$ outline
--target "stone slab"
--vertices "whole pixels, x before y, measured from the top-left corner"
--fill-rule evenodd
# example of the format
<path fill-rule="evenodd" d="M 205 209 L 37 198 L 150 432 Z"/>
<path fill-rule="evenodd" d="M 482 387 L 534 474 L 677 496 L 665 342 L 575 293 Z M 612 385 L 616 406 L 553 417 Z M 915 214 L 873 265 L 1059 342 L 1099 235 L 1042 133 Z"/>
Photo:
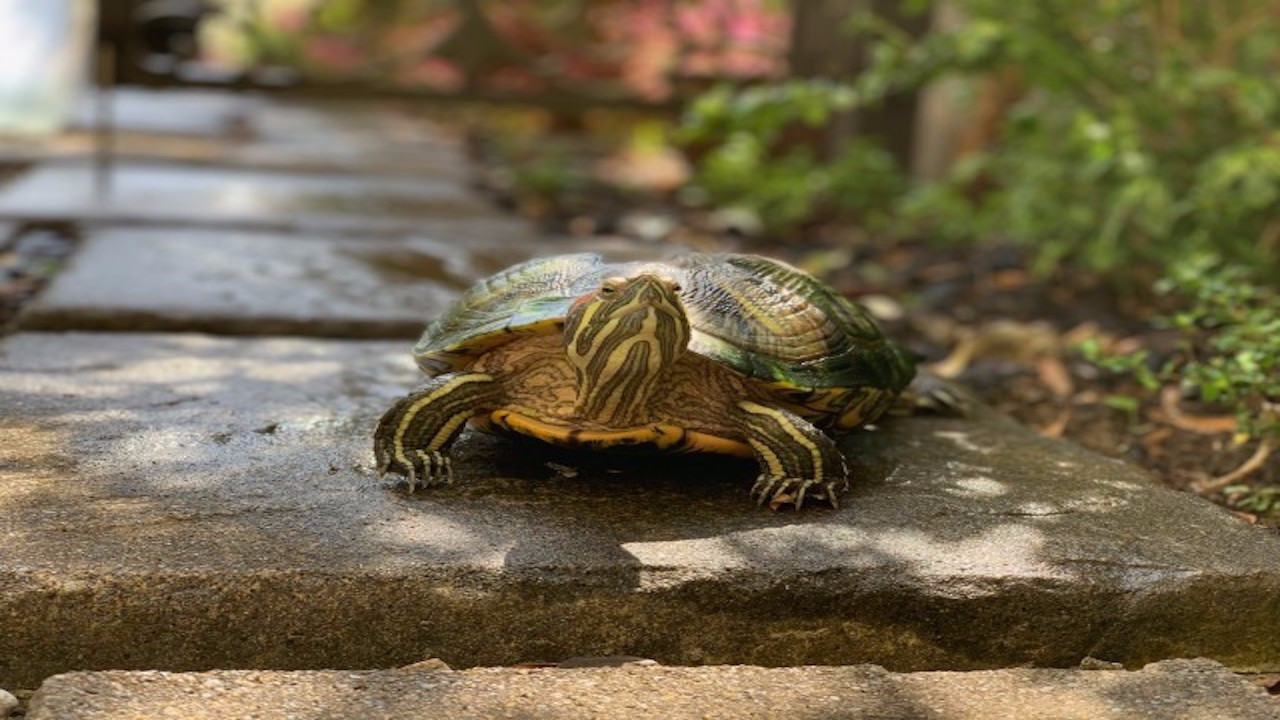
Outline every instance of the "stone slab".
<path fill-rule="evenodd" d="M 540 238 L 521 221 L 499 218 L 427 222 L 432 235 L 397 239 L 341 238 L 175 228 L 111 228 L 91 232 L 76 255 L 39 298 L 25 309 L 21 326 L 32 329 L 77 330 L 175 330 L 241 334 L 281 334 L 358 337 L 418 337 L 426 323 L 475 280 L 541 253 L 597 250 L 619 258 L 634 257 L 640 248 L 620 240 Z"/>
<path fill-rule="evenodd" d="M 449 128 L 412 110 L 413 106 L 394 102 L 320 100 L 296 101 L 274 101 L 252 120 L 252 133 L 248 141 L 230 150 L 226 160 L 231 163 L 270 167 L 302 166 L 374 173 L 412 173 L 464 179 L 470 176 L 471 168 L 458 127 Z"/>
<path fill-rule="evenodd" d="M 113 89 L 110 98 L 112 127 L 117 133 L 160 134 L 192 137 L 243 138 L 252 141 L 287 144 L 317 149 L 336 140 L 356 142 L 365 150 L 369 140 L 380 139 L 383 147 L 396 144 L 455 149 L 462 147 L 458 132 L 446 129 L 413 110 L 413 104 L 390 101 L 282 98 L 263 93 L 189 88 L 158 89 L 119 87 Z M 97 92 L 86 93 L 73 124 L 77 129 L 94 130 L 100 125 Z"/>
<path fill-rule="evenodd" d="M 764 668 L 747 666 L 556 669 L 391 670 L 368 672 L 217 672 L 194 674 L 104 672 L 61 675 L 47 680 L 34 697 L 29 720 L 140 720 L 161 717 L 219 720 L 232 717 L 302 720 L 375 717 L 388 720 L 444 717 L 461 719 L 536 718 L 540 720 L 617 719 L 762 719 L 989 720 L 996 717 L 1026 720 L 1280 720 L 1280 700 L 1210 661 L 1195 660 L 1155 663 L 1138 672 L 1028 669 L 964 672 L 890 673 L 876 666 Z"/>
<path fill-rule="evenodd" d="M 211 89 L 159 89 L 118 87 L 110 90 L 109 99 L 113 127 L 117 132 L 150 133 L 202 137 L 224 137 L 248 131 L 258 124 L 257 119 L 274 103 L 261 93 L 224 91 Z M 95 130 L 100 124 L 100 97 L 98 89 L 90 89 L 82 95 L 72 122 L 74 129 Z"/>
<path fill-rule="evenodd" d="M 417 381 L 405 342 L 235 339 L 190 335 L 24 333 L 7 338 L 0 352 L 0 687 L 31 687 L 49 675 L 74 669 L 389 668 L 436 655 L 457 668 L 602 655 L 637 655 L 669 664 L 880 664 L 895 670 L 978 669 L 1028 664 L 1071 668 L 1087 655 L 1132 666 L 1170 657 L 1208 656 L 1241 670 L 1280 668 L 1280 537 L 1190 495 L 1155 487 L 1134 467 L 1031 432 L 982 410 L 971 418 L 903 417 L 843 441 L 858 478 L 839 511 L 770 512 L 747 501 L 753 463 L 712 457 L 638 459 L 582 455 L 471 433 L 456 448 L 457 485 L 412 495 L 373 473 L 369 431 L 385 406 Z"/>
<path fill-rule="evenodd" d="M 110 193 L 99 198 L 91 165 L 84 161 L 38 165 L 0 190 L 0 220 L 75 221 L 85 223 L 161 223 L 216 227 L 222 229 L 256 229 L 361 233 L 412 230 L 420 223 L 494 216 L 499 213 L 457 180 L 364 175 L 267 172 L 206 166 L 147 163 L 119 164 L 111 173 Z"/>
<path fill-rule="evenodd" d="M 465 178 L 469 170 L 461 138 L 403 103 L 326 100 L 287 100 L 256 94 L 214 90 L 115 88 L 109 99 L 113 156 L 122 160 L 167 159 L 250 168 L 305 169 L 338 172 L 448 174 Z M 10 160 L 84 157 L 96 153 L 100 110 L 97 93 L 87 93 L 73 128 L 51 137 L 18 139 L 0 137 L 0 158 Z"/>

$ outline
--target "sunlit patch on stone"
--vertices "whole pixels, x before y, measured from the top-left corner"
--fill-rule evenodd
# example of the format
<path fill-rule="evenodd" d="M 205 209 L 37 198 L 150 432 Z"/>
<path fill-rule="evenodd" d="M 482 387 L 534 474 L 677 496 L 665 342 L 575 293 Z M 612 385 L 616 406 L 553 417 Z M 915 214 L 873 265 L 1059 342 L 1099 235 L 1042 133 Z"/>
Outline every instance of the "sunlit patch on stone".
<path fill-rule="evenodd" d="M 996 497 L 1007 494 L 1009 489 L 1002 483 L 984 475 L 958 479 L 955 484 L 961 490 L 955 494 L 971 496 Z"/>
<path fill-rule="evenodd" d="M 982 454 L 988 454 L 992 452 L 994 448 L 980 446 L 972 442 L 969 437 L 969 433 L 953 431 L 937 431 L 932 434 L 936 437 L 950 441 L 965 450 Z"/>

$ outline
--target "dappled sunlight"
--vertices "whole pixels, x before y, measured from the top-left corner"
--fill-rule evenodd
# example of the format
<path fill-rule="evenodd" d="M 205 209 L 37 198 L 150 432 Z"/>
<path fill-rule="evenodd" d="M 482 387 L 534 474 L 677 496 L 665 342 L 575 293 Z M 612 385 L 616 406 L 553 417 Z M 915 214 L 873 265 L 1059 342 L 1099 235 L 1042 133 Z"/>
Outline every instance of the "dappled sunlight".
<path fill-rule="evenodd" d="M 224 211 L 236 214 L 260 214 L 273 211 L 277 201 L 267 194 L 262 192 L 262 187 L 257 183 L 245 180 L 231 181 L 219 188 L 213 196 L 215 205 Z"/>
<path fill-rule="evenodd" d="M 72 454 L 69 439 L 74 435 L 64 426 L 31 426 L 12 418 L 0 418 L 0 510 L 22 494 L 49 482 L 51 477 L 64 475 L 76 469 L 80 460 Z"/>
<path fill-rule="evenodd" d="M 660 714 L 677 700 L 747 702 L 796 720 L 853 714 L 935 718 L 1021 717 L 1024 703 L 1083 718 L 1140 716 L 1153 707 L 1177 720 L 1202 720 L 1194 676 L 1174 693 L 1143 695 L 1150 673 L 1042 674 L 1029 668 L 1139 667 L 1158 658 L 1201 656 L 1249 669 L 1280 670 L 1280 538 L 1267 525 L 1280 511 L 1275 465 L 1276 273 L 1280 93 L 1274 0 L 1209 11 L 1192 2 L 1047 5 L 1011 13 L 990 2 L 857 3 L 756 0 L 575 1 L 136 0 L 97 4 L 93 68 L 60 132 L 0 140 L 0 528 L 0 684 L 28 686 L 70 668 L 377 668 L 436 658 L 455 667 L 535 667 L 575 656 L 645 656 L 668 667 L 634 670 Z M 419 709 L 377 676 L 350 671 L 324 685 L 284 682 L 280 694 L 310 720 Z M 436 715 L 471 706 L 470 677 L 508 693 L 508 708 L 585 707 L 590 696 L 518 690 L 533 675 L 564 691 L 572 674 L 459 672 L 394 676 L 437 695 Z M 779 683 L 788 712 L 673 665 L 734 665 L 761 682 L 767 665 L 811 682 Z M 250 687 L 208 676 L 186 686 L 187 701 L 238 700 Z M 172 697 L 142 698 L 136 714 L 173 715 Z M 885 671 L 972 670 L 973 675 L 896 677 Z M 589 269 L 574 253 L 600 253 L 614 269 Z M 543 346 L 508 342 L 552 329 Z"/>
<path fill-rule="evenodd" d="M 934 433 L 934 437 L 949 441 L 953 443 L 963 450 L 985 454 L 991 452 L 992 447 L 984 447 L 976 445 L 971 441 L 968 433 L 961 431 L 939 431 Z"/>
<path fill-rule="evenodd" d="M 423 219 L 487 217 L 486 207 L 457 184 L 432 178 L 296 173 L 285 184 L 267 174 L 236 169 L 144 163 L 133 163 L 113 169 L 111 195 L 102 199 L 95 191 L 91 164 L 73 161 L 39 168 L 10 186 L 0 200 L 0 212 L 30 217 L 64 217 L 69 214 L 85 214 L 102 220 L 149 221 L 176 221 L 193 226 L 209 225 L 272 228 L 301 225 L 341 229 L 399 228 L 411 232 Z"/>
<path fill-rule="evenodd" d="M 887 422 L 877 433 L 855 433 L 844 442 L 856 475 L 838 510 L 815 503 L 796 513 L 757 507 L 747 495 L 758 468 L 750 461 L 713 456 L 651 457 L 581 453 L 467 432 L 454 447 L 455 484 L 409 494 L 402 483 L 376 478 L 369 437 L 379 414 L 420 378 L 402 342 L 323 341 L 277 338 L 250 340 L 181 335 L 26 333 L 7 341 L 0 393 L 24 410 L 0 471 L 0 523 L 7 527 L 4 550 L 31 570 L 97 574 L 112 567 L 153 584 L 136 588 L 138 622 L 174 588 L 228 582 L 166 617 L 184 617 L 183 637 L 218 628 L 193 614 L 241 596 L 302 629 L 321 614 L 340 629 L 298 630 L 322 654 L 336 647 L 358 655 L 442 643 L 472 662 L 514 662 L 509 644 L 536 641 L 553 657 L 600 647 L 686 661 L 744 658 L 773 664 L 827 658 L 972 666 L 991 656 L 1056 663 L 1077 661 L 1129 592 L 1212 568 L 1253 567 L 1244 555 L 1204 558 L 1205 538 L 1132 535 L 1130 508 L 1144 502 L 1181 525 L 1195 525 L 1203 507 L 1182 507 L 1180 497 L 1105 485 L 1120 470 L 992 419 L 912 418 Z M 1094 628 L 1043 648 L 1044 627 L 1016 621 L 1029 605 L 1053 616 L 1074 612 L 1073 627 Z M 529 621 L 520 628 L 461 625 L 440 618 L 506 616 L 518 610 Z M 657 612 L 674 628 L 704 621 L 711 640 L 649 629 Z M 383 639 L 371 645 L 352 621 L 374 622 Z M 757 618 L 779 595 L 795 607 Z M 743 608 L 707 613 L 740 593 Z M 236 638 L 208 640 L 235 655 Z M 997 643 L 980 623 L 1006 626 Z M 561 631 L 566 613 L 577 619 L 571 634 Z M 1202 532 L 1226 534 L 1233 528 L 1215 524 Z M 1050 462 L 1026 463 L 1028 452 Z M 1053 467 L 1059 456 L 1076 467 Z"/>
<path fill-rule="evenodd" d="M 93 465 L 103 470 L 132 470 L 141 460 L 151 464 L 164 463 L 174 470 L 166 479 L 166 486 L 176 489 L 205 483 L 203 476 L 181 472 L 185 468 L 195 468 L 206 454 L 201 445 L 210 439 L 200 437 L 190 431 L 164 427 L 143 428 L 131 431 L 118 438 L 110 445 L 107 453 L 93 460 Z"/>
<path fill-rule="evenodd" d="M 281 672 L 240 670 L 199 673 L 74 673 L 51 679 L 37 704 L 42 718 L 94 708 L 113 709 L 115 717 L 247 717 L 266 706 L 296 720 L 336 720 L 340 718 L 509 717 L 558 719 L 607 717 L 628 720 L 653 717 L 712 720 L 733 718 L 782 717 L 797 720 L 827 720 L 831 718 L 878 718 L 884 720 L 986 720 L 993 717 L 1026 720 L 1127 720 L 1134 717 L 1167 720 L 1245 720 L 1275 716 L 1273 701 L 1214 662 L 1177 660 L 1153 665 L 1136 672 L 1014 668 L 994 671 L 892 673 L 872 664 L 852 667 L 672 667 L 478 668 L 455 670 L 413 666 L 391 670 Z"/>
<path fill-rule="evenodd" d="M 259 512 L 288 512 L 271 520 L 275 533 L 289 526 L 304 534 L 347 533 L 351 558 L 382 547 L 386 563 L 461 562 L 495 568 L 503 557 L 518 564 L 552 565 L 588 545 L 613 549 L 584 556 L 592 563 L 618 562 L 647 569 L 635 578 L 639 586 L 684 582 L 692 577 L 775 568 L 802 570 L 887 566 L 916 579 L 947 576 L 1063 578 L 1051 523 L 1074 523 L 1073 515 L 1120 513 L 1129 501 L 1125 486 L 1063 484 L 1051 495 L 1039 489 L 1053 477 L 1013 478 L 994 461 L 1000 433 L 940 426 L 904 436 L 886 431 L 860 437 L 884 450 L 898 449 L 901 459 L 861 470 L 843 509 L 778 513 L 754 507 L 745 495 L 755 473 L 749 463 L 610 456 L 591 458 L 468 434 L 458 443 L 458 485 L 409 495 L 373 478 L 368 433 L 387 402 L 411 388 L 417 375 L 402 343 L 321 343 L 288 339 L 237 341 L 195 335 L 27 336 L 14 339 L 9 354 L 44 353 L 71 341 L 78 348 L 69 368 L 25 369 L 20 357 L 7 389 L 13 397 L 64 397 L 29 415 L 32 426 L 44 426 L 46 411 L 59 414 L 60 435 L 42 446 L 80 462 L 78 485 L 102 492 L 154 498 L 158 508 L 203 508 L 211 504 L 245 513 L 241 522 L 256 523 Z M 943 462 L 946 473 L 909 459 L 923 438 L 939 438 L 956 446 Z M 566 461 L 580 465 L 573 478 L 551 471 Z M 1103 538 L 1114 532 L 1102 524 L 1093 531 Z M 38 464 L 29 452 L 23 465 Z"/>
<path fill-rule="evenodd" d="M 709 537 L 663 542 L 638 542 L 622 543 L 622 549 L 636 558 L 646 570 L 641 576 L 641 589 L 646 590 L 687 583 L 691 575 L 706 577 L 722 572 L 752 567 L 750 554 L 745 552 L 734 536 L 724 537 Z M 679 569 L 678 573 L 663 572 Z"/>
<path fill-rule="evenodd" d="M 396 512 L 392 517 L 375 520 L 367 529 L 367 538 L 376 545 L 404 551 L 387 559 L 392 566 L 411 566 L 419 564 L 414 552 L 429 549 L 432 556 L 441 562 L 464 562 L 471 566 L 497 569 L 503 566 L 505 556 L 516 543 L 516 538 L 496 538 L 492 532 L 485 532 L 449 517 L 444 513 L 432 513 L 417 505 L 414 512 Z"/>
<path fill-rule="evenodd" d="M 1245 683 L 1211 662 L 1199 661 L 1175 661 L 1152 666 L 1140 672 L 1098 671 L 1012 670 L 968 673 L 948 672 L 912 673 L 892 678 L 899 697 L 929 710 L 928 717 L 938 720 L 982 720 L 995 717 L 1087 720 L 1156 717 L 1180 720 L 1231 720 L 1269 716 L 1268 699 L 1260 693 L 1246 693 Z"/>
<path fill-rule="evenodd" d="M 338 374 L 344 368 L 340 363 L 332 361 L 317 361 L 311 360 L 298 363 L 276 364 L 251 368 L 245 373 L 245 377 L 254 380 L 279 383 L 292 383 L 301 384 L 315 381 Z"/>
<path fill-rule="evenodd" d="M 985 475 L 974 475 L 976 476 L 959 478 L 954 481 L 955 488 L 950 488 L 945 491 L 958 496 L 979 498 L 984 497 L 997 497 L 1008 493 L 1009 489 L 1005 484 Z"/>
<path fill-rule="evenodd" d="M 79 509 L 89 524 L 119 527 L 118 537 L 76 533 L 58 538 L 67 548 L 83 543 L 99 545 L 105 554 L 117 543 L 132 544 L 129 526 L 144 527 L 152 516 L 194 515 L 186 532 L 196 558 L 202 520 L 213 509 L 239 511 L 240 534 L 258 522 L 279 523 L 278 511 L 288 508 L 295 519 L 288 523 L 306 532 L 309 512 L 336 499 L 356 476 L 337 486 L 328 479 L 339 469 L 349 472 L 365 458 L 367 441 L 351 428 L 355 406 L 334 389 L 363 348 L 351 348 L 346 363 L 315 349 L 305 342 L 289 340 L 264 341 L 250 349 L 242 343 L 197 336 L 89 335 L 27 335 L 10 342 L 4 392 L 27 407 L 18 436 L 33 441 L 8 445 L 8 454 L 17 456 L 0 473 L 38 470 L 44 465 L 74 463 L 74 487 L 97 498 Z M 27 498 L 10 496 L 9 510 L 18 511 L 27 502 L 39 508 L 64 480 L 27 485 Z M 393 360 L 393 346 L 383 345 L 366 361 L 386 371 L 404 364 Z M 107 501 L 111 496 L 145 497 L 147 507 L 122 509 Z M 132 548 L 177 557 L 173 547 Z M 119 514 L 119 522 L 93 523 L 93 517 Z M 213 520 L 206 531 L 221 531 L 228 517 Z M 53 566 L 61 549 L 55 544 L 45 549 Z M 40 361 L 51 354 L 71 367 Z M 282 557 L 264 553 L 259 559 L 269 563 Z M 74 355 L 59 351 L 70 341 Z"/>
<path fill-rule="evenodd" d="M 941 540 L 921 530 L 880 530 L 869 542 L 869 547 L 904 566 L 907 571 L 916 576 L 959 579 L 972 578 L 1035 578 L 1066 579 L 1073 575 L 1044 559 L 1045 531 L 1019 523 L 1004 523 L 982 530 L 961 541 Z"/>
<path fill-rule="evenodd" d="M 1073 574 L 1043 558 L 1047 532 L 1024 524 L 1007 522 L 974 531 L 968 538 L 956 539 L 935 536 L 925 528 L 866 528 L 823 522 L 819 533 L 805 522 L 682 541 L 627 543 L 622 547 L 659 574 L 642 576 L 644 581 L 660 584 L 671 580 L 660 571 L 678 568 L 680 582 L 688 581 L 690 573 L 708 577 L 724 571 L 784 568 L 793 571 L 833 568 L 868 568 L 890 565 L 905 578 L 1033 578 L 1066 579 Z"/>
<path fill-rule="evenodd" d="M 1147 487 L 1142 483 L 1120 480 L 1104 480 L 1100 483 L 1115 489 L 1125 491 L 1139 491 Z"/>

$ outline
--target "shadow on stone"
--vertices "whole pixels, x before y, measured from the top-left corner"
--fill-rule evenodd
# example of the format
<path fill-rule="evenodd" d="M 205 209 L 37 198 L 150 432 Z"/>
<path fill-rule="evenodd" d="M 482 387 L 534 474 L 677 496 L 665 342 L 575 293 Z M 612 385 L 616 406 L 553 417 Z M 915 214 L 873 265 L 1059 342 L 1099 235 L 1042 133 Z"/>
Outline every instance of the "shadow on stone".
<path fill-rule="evenodd" d="M 373 477 L 369 433 L 382 409 L 418 381 L 405 344 L 284 339 L 234 340 L 192 335 L 24 334 L 11 337 L 0 351 L 0 400 L 6 413 L 0 457 L 0 594 L 0 684 L 18 685 L 74 668 L 389 667 L 435 655 L 458 667 L 593 655 L 638 655 L 678 664 L 739 663 L 770 665 L 879 663 L 895 669 L 978 668 L 1025 664 L 1072 666 L 1087 654 L 1132 665 L 1171 655 L 1208 655 L 1238 667 L 1263 667 L 1280 657 L 1280 539 L 1196 498 L 1152 486 L 1134 469 L 981 412 L 971 419 L 908 417 L 850 437 L 843 444 L 860 475 L 841 508 L 775 513 L 749 503 L 752 464 L 717 458 L 643 459 L 576 455 L 471 433 L 457 444 L 458 485 L 413 495 Z"/>

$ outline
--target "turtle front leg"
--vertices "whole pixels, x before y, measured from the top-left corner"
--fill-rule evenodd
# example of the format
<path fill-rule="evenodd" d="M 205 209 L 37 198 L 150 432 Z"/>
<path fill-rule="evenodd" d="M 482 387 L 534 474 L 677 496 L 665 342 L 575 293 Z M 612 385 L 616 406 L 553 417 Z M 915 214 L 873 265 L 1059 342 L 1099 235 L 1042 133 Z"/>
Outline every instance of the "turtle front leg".
<path fill-rule="evenodd" d="M 464 372 L 436 377 L 418 390 L 399 400 L 384 413 L 374 433 L 374 450 L 379 474 L 394 473 L 406 476 L 411 493 L 420 485 L 424 487 L 452 482 L 452 466 L 446 451 L 459 434 L 466 421 L 497 399 L 499 387 L 492 376 L 482 373 Z"/>
<path fill-rule="evenodd" d="M 737 405 L 737 421 L 753 449 L 761 467 L 761 473 L 750 492 L 760 505 L 767 502 L 774 510 L 791 503 L 798 510 L 807 497 L 828 500 L 833 507 L 838 507 L 838 493 L 847 487 L 848 469 L 844 458 L 832 439 L 800 416 L 784 409 L 741 400 Z"/>

